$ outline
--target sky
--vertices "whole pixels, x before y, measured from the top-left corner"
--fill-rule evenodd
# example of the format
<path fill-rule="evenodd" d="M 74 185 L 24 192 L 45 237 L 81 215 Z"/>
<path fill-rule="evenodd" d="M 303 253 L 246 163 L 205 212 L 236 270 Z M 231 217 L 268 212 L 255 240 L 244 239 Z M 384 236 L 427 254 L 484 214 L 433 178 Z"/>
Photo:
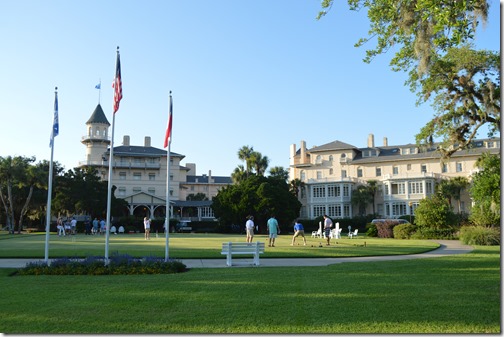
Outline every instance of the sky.
<path fill-rule="evenodd" d="M 74 1 L 2 0 L 0 4 L 0 33 L 2 37 L 2 50 L 0 54 L 0 114 L 2 122 L 0 133 L 0 156 L 35 156 L 37 161 L 50 160 L 51 152 L 49 145 L 54 109 L 54 90 L 58 87 L 59 113 L 59 135 L 55 138 L 54 159 L 69 170 L 85 160 L 85 147 L 80 141 L 86 133 L 86 123 L 99 102 L 112 124 L 113 80 L 115 75 L 116 47 L 120 46 L 123 98 L 115 117 L 114 146 L 121 146 L 124 135 L 130 135 L 130 144 L 143 146 L 145 136 L 151 137 L 152 146 L 162 149 L 168 116 L 169 91 L 173 97 L 173 123 L 171 151 L 185 156 L 181 164 L 195 163 L 197 175 L 229 176 L 241 162 L 236 153 L 246 144 L 270 159 L 269 168 L 279 166 L 288 169 L 290 144 L 295 144 L 298 150 L 303 139 L 309 148 L 338 140 L 359 147 L 366 147 L 368 135 L 373 132 L 377 147 L 387 136 L 389 146 L 414 143 L 416 134 L 435 113 L 429 104 L 416 106 L 417 97 L 404 84 L 407 74 L 392 72 L 388 65 L 393 53 L 379 56 L 369 64 L 363 62 L 365 47 L 355 48 L 354 44 L 368 33 L 369 23 L 365 13 L 350 11 L 345 1 L 336 0 L 329 14 L 320 20 L 315 20 L 320 8 L 319 0 L 194 0 L 190 1 L 174 0 L 78 0 Z M 500 17 L 498 0 L 491 0 L 488 24 L 477 32 L 476 46 L 498 52 L 500 48 Z M 101 81 L 101 90 L 94 89 Z"/>

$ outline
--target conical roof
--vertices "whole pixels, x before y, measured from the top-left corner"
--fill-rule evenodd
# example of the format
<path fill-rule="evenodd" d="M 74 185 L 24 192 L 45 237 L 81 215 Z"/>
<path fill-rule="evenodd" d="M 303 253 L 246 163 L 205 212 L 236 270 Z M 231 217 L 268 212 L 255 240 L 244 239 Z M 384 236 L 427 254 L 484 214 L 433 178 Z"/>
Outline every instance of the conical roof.
<path fill-rule="evenodd" d="M 86 123 L 87 124 L 91 124 L 98 123 L 105 124 L 109 126 L 110 126 L 110 124 L 107 119 L 100 104 L 98 104 L 90 118 Z"/>

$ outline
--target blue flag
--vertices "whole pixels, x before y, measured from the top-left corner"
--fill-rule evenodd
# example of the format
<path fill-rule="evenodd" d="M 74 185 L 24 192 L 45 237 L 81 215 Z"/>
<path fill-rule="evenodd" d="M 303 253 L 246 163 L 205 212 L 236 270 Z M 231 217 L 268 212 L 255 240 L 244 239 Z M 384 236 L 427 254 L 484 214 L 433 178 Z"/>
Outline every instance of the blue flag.
<path fill-rule="evenodd" d="M 58 110 L 58 101 L 57 92 L 55 92 L 54 112 L 53 127 L 50 140 L 50 147 L 53 145 L 54 137 L 58 135 L 59 133 L 59 129 Z"/>
<path fill-rule="evenodd" d="M 100 83 L 96 85 L 95 84 L 95 89 L 101 89 L 101 83 Z"/>

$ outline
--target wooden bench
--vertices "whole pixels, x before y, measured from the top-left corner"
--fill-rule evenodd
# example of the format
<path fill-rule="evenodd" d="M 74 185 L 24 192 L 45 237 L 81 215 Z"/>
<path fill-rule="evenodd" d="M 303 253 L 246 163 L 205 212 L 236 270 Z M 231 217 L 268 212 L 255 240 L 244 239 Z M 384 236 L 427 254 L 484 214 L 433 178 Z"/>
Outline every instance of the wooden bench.
<path fill-rule="evenodd" d="M 222 244 L 222 250 L 221 254 L 226 256 L 226 266 L 232 266 L 232 255 L 253 255 L 254 259 L 253 265 L 259 266 L 259 255 L 264 253 L 265 246 L 264 242 L 255 242 L 251 243 L 241 242 L 228 242 Z"/>

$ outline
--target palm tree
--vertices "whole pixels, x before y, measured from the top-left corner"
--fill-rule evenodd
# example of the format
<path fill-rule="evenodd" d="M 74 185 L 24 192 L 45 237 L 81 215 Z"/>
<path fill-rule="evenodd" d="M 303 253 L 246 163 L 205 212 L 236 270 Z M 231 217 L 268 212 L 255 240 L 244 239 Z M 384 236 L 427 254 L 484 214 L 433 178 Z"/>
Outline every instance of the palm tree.
<path fill-rule="evenodd" d="M 289 177 L 289 171 L 280 166 L 276 166 L 272 168 L 271 168 L 269 172 L 270 173 L 270 177 L 275 178 L 277 178 L 283 181 L 287 182 Z"/>
<path fill-rule="evenodd" d="M 375 198 L 376 194 L 380 187 L 379 184 L 380 183 L 376 180 L 371 180 L 367 181 L 367 188 L 368 192 L 371 196 L 371 199 L 373 211 L 373 215 L 376 214 L 375 209 Z"/>
<path fill-rule="evenodd" d="M 247 175 L 247 173 L 243 165 L 238 165 L 237 169 L 236 167 L 235 169 L 231 175 L 231 180 L 232 178 L 233 183 L 237 184 L 246 179 Z"/>
<path fill-rule="evenodd" d="M 243 161 L 245 162 L 246 166 L 246 171 L 245 171 L 247 176 L 251 173 L 251 169 L 252 167 L 250 159 L 254 151 L 252 146 L 243 146 L 239 149 L 238 154 L 238 158 Z"/>
<path fill-rule="evenodd" d="M 263 156 L 260 152 L 255 151 L 251 154 L 250 158 L 251 166 L 255 169 L 255 173 L 259 176 L 263 176 L 267 169 L 269 163 L 269 159 L 267 156 Z"/>
<path fill-rule="evenodd" d="M 372 201 L 373 197 L 369 191 L 369 187 L 364 185 L 359 185 L 357 188 L 352 191 L 352 195 L 351 200 L 352 204 L 357 206 L 359 211 L 359 215 L 363 216 L 364 215 L 365 215 L 366 210 L 366 206 Z"/>
<path fill-rule="evenodd" d="M 297 197 L 299 196 L 299 192 L 300 192 L 303 187 L 304 189 L 305 183 L 300 180 L 301 179 L 295 178 L 297 179 L 291 180 L 289 190 Z"/>
<path fill-rule="evenodd" d="M 448 200 L 450 207 L 452 207 L 452 198 L 457 201 L 458 209 L 459 214 L 461 210 L 461 204 L 460 200 L 462 191 L 469 186 L 469 180 L 465 177 L 455 177 L 448 180 L 442 180 L 437 186 L 437 192 L 443 197 Z"/>

